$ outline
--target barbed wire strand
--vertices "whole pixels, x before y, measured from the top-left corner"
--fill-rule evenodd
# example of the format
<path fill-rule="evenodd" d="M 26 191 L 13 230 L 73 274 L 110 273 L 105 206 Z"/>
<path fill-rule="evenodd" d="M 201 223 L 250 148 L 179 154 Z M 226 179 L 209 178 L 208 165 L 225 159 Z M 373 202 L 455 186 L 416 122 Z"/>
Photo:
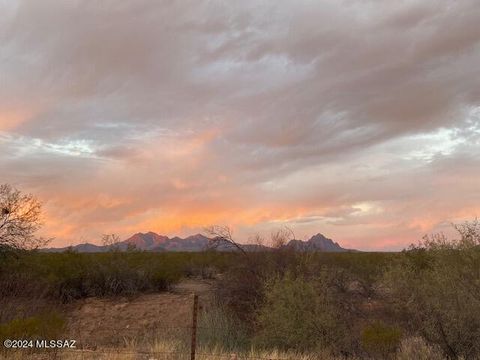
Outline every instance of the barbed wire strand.
<path fill-rule="evenodd" d="M 173 351 L 169 352 L 165 351 L 156 351 L 136 350 L 132 350 L 116 348 L 114 349 L 103 349 L 99 350 L 83 349 L 67 349 L 62 351 L 67 352 L 85 352 L 95 354 L 109 354 L 150 355 L 189 355 L 189 352 L 181 351 Z M 288 360 L 288 358 L 282 358 L 262 357 L 245 355 L 234 353 L 241 359 L 272 360 Z M 204 352 L 196 352 L 196 355 L 200 356 L 204 356 L 220 358 L 231 358 L 231 354 L 227 354 L 223 355 L 219 354 Z"/>

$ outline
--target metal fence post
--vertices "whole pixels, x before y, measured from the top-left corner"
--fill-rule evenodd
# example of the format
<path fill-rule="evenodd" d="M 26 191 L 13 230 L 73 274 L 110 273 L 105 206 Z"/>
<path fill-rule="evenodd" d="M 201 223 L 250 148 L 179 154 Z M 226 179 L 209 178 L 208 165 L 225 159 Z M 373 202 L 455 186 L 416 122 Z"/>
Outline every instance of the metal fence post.
<path fill-rule="evenodd" d="M 194 293 L 193 298 L 193 305 L 192 322 L 191 343 L 191 360 L 195 360 L 196 344 L 197 323 L 198 303 L 198 295 Z"/>

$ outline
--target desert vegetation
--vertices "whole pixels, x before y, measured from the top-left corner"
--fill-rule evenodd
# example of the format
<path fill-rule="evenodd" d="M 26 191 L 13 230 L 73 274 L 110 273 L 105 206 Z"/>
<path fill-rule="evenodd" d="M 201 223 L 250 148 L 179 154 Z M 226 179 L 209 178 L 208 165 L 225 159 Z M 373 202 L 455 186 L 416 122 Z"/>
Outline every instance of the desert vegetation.
<path fill-rule="evenodd" d="M 480 354 L 480 275 L 479 223 L 475 221 L 457 227 L 459 239 L 450 240 L 441 235 L 428 236 L 418 244 L 400 253 L 300 253 L 285 249 L 270 252 L 222 253 L 211 251 L 200 253 L 152 253 L 133 251 L 98 254 L 83 254 L 71 252 L 56 254 L 29 252 L 16 257 L 3 257 L 1 265 L 0 284 L 2 303 L 0 335 L 33 336 L 61 333 L 65 314 L 52 309 L 51 303 L 65 304 L 86 297 L 134 296 L 139 293 L 165 291 L 183 278 L 209 278 L 215 283 L 211 306 L 203 308 L 199 320 L 199 345 L 203 352 L 226 356 L 233 353 L 240 357 L 260 357 L 320 359 L 334 358 L 411 359 L 435 359 L 440 357 L 452 359 L 477 359 Z M 161 346 L 173 348 L 179 353 L 186 351 L 188 333 L 176 337 L 170 332 L 168 337 L 151 334 L 151 338 L 128 343 L 126 349 L 151 349 Z M 19 313 L 18 304 L 22 298 L 35 299 L 36 305 Z M 16 316 L 5 314 L 6 304 L 13 296 L 16 301 Z"/>
<path fill-rule="evenodd" d="M 250 324 L 246 327 L 252 330 L 252 344 L 265 348 L 272 346 L 283 351 L 294 350 L 304 353 L 326 351 L 337 356 L 387 359 L 406 352 L 408 343 L 414 341 L 419 342 L 434 355 L 428 357 L 434 358 L 440 354 L 448 358 L 477 359 L 480 354 L 480 222 L 476 221 L 454 226 L 458 233 L 458 239 L 448 239 L 442 234 L 427 236 L 421 242 L 400 253 L 392 254 L 368 253 L 351 253 L 341 254 L 278 252 L 269 256 L 253 254 L 245 262 L 229 268 L 219 287 L 219 296 L 235 316 Z M 245 273 L 252 278 L 245 282 Z"/>
<path fill-rule="evenodd" d="M 168 292 L 185 278 L 193 281 L 210 280 L 209 302 L 204 302 L 200 312 L 198 332 L 198 358 L 205 359 L 224 357 L 245 358 L 296 359 L 478 359 L 480 355 L 480 222 L 476 220 L 455 226 L 458 236 L 452 240 L 441 234 L 427 235 L 422 241 L 399 253 L 373 253 L 351 252 L 341 253 L 301 252 L 282 246 L 293 233 L 285 229 L 271 235 L 277 249 L 270 251 L 241 251 L 219 252 L 214 249 L 198 253 L 156 253 L 139 251 L 133 248 L 121 252 L 114 247 L 108 253 L 44 253 L 35 248 L 39 242 L 33 236 L 38 217 L 22 218 L 25 222 L 8 222 L 16 214 L 4 205 L 3 215 L 3 245 L 0 260 L 0 338 L 61 338 L 68 326 L 69 313 L 78 300 L 93 298 L 132 298 L 151 293 Z M 81 348 L 83 359 L 90 354 L 96 358 L 126 358 L 149 354 L 158 358 L 183 359 L 188 351 L 190 331 L 188 323 L 164 324 L 125 340 L 123 345 L 113 349 Z M 5 186 L 2 190 L 9 198 L 13 196 L 16 209 L 28 209 L 38 215 L 38 205 L 31 196 L 22 198 L 27 207 L 19 206 L 22 195 Z M 215 234 L 215 243 L 229 242 L 239 247 L 228 229 L 217 227 L 210 231 Z M 4 349 L 1 356 L 22 358 L 33 354 L 24 352 L 9 352 Z M 21 224 L 23 240 L 13 241 L 14 228 Z M 61 353 L 64 358 L 78 358 L 78 351 Z M 28 227 L 28 221 L 34 221 L 33 229 Z"/>

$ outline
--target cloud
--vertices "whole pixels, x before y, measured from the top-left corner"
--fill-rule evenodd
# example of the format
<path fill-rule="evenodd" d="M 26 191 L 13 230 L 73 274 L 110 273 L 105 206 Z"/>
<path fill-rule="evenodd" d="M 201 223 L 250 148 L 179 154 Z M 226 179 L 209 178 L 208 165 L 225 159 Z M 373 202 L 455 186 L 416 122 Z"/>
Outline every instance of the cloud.
<path fill-rule="evenodd" d="M 264 3 L 246 1 L 233 5 L 209 0 L 162 4 L 142 0 L 134 3 L 68 1 L 0 2 L 0 11 L 5 15 L 0 27 L 0 168 L 2 180 L 38 194 L 45 203 L 47 221 L 45 231 L 57 235 L 59 244 L 85 238 L 92 241 L 102 232 L 154 231 L 186 234 L 212 222 L 233 224 L 242 236 L 290 221 L 305 235 L 320 231 L 351 246 L 374 249 L 399 248 L 448 222 L 477 216 L 479 168 L 480 78 L 477 65 L 480 60 L 480 10 L 474 0 L 443 3 L 437 1 L 385 3 L 374 1 L 331 1 L 320 4 L 311 1 Z"/>

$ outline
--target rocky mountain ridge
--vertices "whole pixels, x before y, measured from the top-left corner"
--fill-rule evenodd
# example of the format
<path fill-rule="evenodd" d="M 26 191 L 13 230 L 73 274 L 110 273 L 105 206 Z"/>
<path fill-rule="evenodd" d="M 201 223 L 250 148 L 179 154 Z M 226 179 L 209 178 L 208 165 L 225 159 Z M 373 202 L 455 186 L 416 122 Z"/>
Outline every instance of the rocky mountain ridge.
<path fill-rule="evenodd" d="M 185 238 L 175 237 L 171 238 L 150 231 L 146 233 L 136 233 L 127 239 L 112 246 L 105 246 L 86 243 L 60 248 L 53 248 L 43 249 L 43 251 L 50 252 L 63 252 L 68 250 L 91 253 L 110 251 L 113 247 L 121 251 L 132 249 L 144 251 L 163 252 L 171 251 L 175 252 L 197 252 L 209 249 L 212 241 L 212 239 L 200 234 L 191 235 Z M 291 248 L 297 251 L 308 251 L 338 252 L 355 251 L 341 247 L 339 244 L 319 233 L 313 236 L 308 241 L 293 239 L 281 247 L 285 249 Z M 245 244 L 241 244 L 242 248 L 246 251 L 269 251 L 273 249 L 263 245 Z M 227 244 L 223 244 L 216 249 L 219 251 L 235 251 L 235 248 Z"/>

